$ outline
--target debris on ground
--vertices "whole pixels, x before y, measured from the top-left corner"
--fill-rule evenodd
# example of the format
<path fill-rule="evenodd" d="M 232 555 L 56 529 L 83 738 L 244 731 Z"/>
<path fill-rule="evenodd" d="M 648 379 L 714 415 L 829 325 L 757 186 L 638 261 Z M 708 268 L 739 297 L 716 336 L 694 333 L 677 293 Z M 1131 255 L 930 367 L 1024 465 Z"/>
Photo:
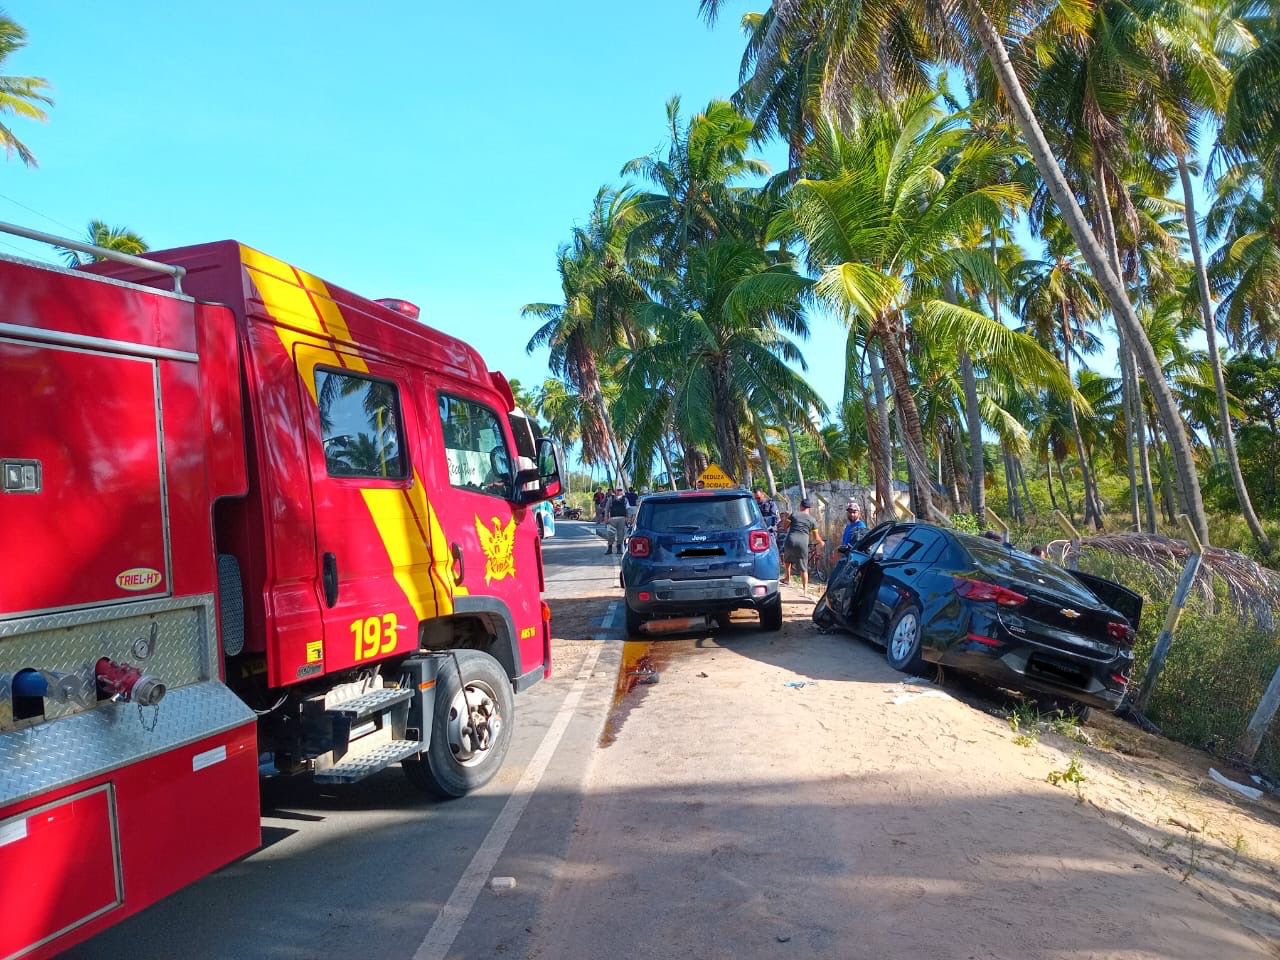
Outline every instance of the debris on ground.
<path fill-rule="evenodd" d="M 817 681 L 808 680 L 810 681 L 798 680 L 800 681 L 788 681 L 784 682 L 784 687 L 792 689 L 801 689 L 807 686 L 817 686 Z"/>
<path fill-rule="evenodd" d="M 659 676 L 657 671 L 651 667 L 644 666 L 629 672 L 628 677 L 632 682 L 632 685 L 651 685 L 659 682 Z"/>
<path fill-rule="evenodd" d="M 889 702 L 893 705 L 899 705 L 908 701 L 924 697 L 930 697 L 952 699 L 949 694 L 939 689 L 935 688 L 932 682 L 921 678 L 910 677 L 890 689 L 898 694 Z M 918 689 L 922 686 L 926 686 L 930 689 Z"/>
<path fill-rule="evenodd" d="M 1209 777 L 1222 786 L 1254 801 L 1260 800 L 1262 796 L 1262 791 L 1231 780 L 1211 767 L 1208 771 Z"/>

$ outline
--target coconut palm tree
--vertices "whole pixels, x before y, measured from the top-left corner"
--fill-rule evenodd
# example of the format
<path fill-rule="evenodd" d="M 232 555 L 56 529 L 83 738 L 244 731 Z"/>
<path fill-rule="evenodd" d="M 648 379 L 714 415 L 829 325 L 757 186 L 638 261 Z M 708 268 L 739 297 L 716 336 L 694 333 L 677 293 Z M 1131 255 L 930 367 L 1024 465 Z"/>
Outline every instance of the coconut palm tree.
<path fill-rule="evenodd" d="M 654 250 L 661 266 L 668 271 L 681 270 L 693 245 L 727 236 L 745 236 L 751 233 L 749 206 L 742 202 L 752 189 L 741 182 L 748 177 L 768 175 L 770 169 L 763 161 L 746 156 L 754 129 L 753 122 L 727 101 L 713 100 L 701 112 L 682 124 L 680 97 L 673 97 L 665 104 L 669 141 L 665 149 L 628 161 L 621 170 L 624 176 L 639 175 L 654 185 L 655 191 L 637 194 L 637 207 L 644 220 L 628 236 L 634 253 L 637 244 Z"/>
<path fill-rule="evenodd" d="M 596 286 L 589 257 L 576 256 L 569 247 L 559 250 L 557 263 L 563 299 L 561 303 L 530 303 L 522 307 L 522 316 L 542 321 L 525 348 L 530 353 L 542 346 L 550 347 L 549 366 L 553 374 L 569 383 L 575 391 L 592 405 L 605 448 L 607 463 L 615 469 L 622 485 L 630 486 L 621 448 L 615 436 L 606 400 L 601 371 L 601 358 L 617 344 L 611 315 L 601 316 L 595 309 Z"/>
<path fill-rule="evenodd" d="M 932 508 L 942 509 L 929 482 L 930 473 L 920 416 L 906 350 L 908 335 L 959 340 L 992 362 L 1021 368 L 1026 374 L 1071 390 L 1060 365 L 1032 339 L 941 295 L 944 281 L 964 268 L 975 269 L 980 260 L 954 245 L 954 238 L 971 224 L 998 222 L 1006 210 L 1024 201 L 1026 193 L 1016 184 L 990 183 L 981 173 L 1002 158 L 1000 146 L 971 136 L 958 116 L 944 116 L 928 91 L 868 114 L 852 132 L 829 134 L 849 160 L 847 173 L 831 179 L 797 181 L 771 230 L 772 238 L 804 240 L 810 273 L 816 277 L 803 292 L 827 304 L 851 325 L 858 325 L 882 353 L 896 409 L 901 413 L 903 444 L 910 470 L 914 509 L 925 517 Z M 765 277 L 751 285 L 763 293 L 776 293 L 780 280 Z"/>
<path fill-rule="evenodd" d="M 149 246 L 138 233 L 125 226 L 113 226 L 96 219 L 89 222 L 84 239 L 86 243 L 125 254 L 140 255 L 148 251 Z M 97 262 L 104 259 L 101 255 L 85 253 L 66 248 L 57 247 L 68 266 L 75 267 L 86 263 Z"/>
<path fill-rule="evenodd" d="M 1243 352 L 1260 352 L 1273 356 L 1280 342 L 1280 184 L 1268 176 L 1266 164 L 1256 159 L 1235 164 L 1218 180 L 1216 197 L 1205 219 L 1209 240 L 1222 242 L 1210 259 L 1210 284 L 1220 299 L 1215 320 L 1225 331 L 1229 345 Z"/>
<path fill-rule="evenodd" d="M 1015 297 L 1015 308 L 1023 323 L 1023 329 L 1054 350 L 1069 376 L 1073 357 L 1082 359 L 1085 354 L 1096 351 L 1099 342 L 1090 329 L 1099 322 L 1102 309 L 1101 291 L 1068 234 L 1061 230 L 1054 230 L 1047 235 L 1046 259 L 1025 262 L 1016 269 L 1019 281 Z M 1098 530 L 1102 530 L 1104 513 L 1093 472 L 1090 468 L 1076 403 L 1068 403 L 1071 427 L 1084 489 L 1084 522 Z"/>
<path fill-rule="evenodd" d="M 1088 29 L 1092 8 L 1090 4 L 1061 4 L 1043 0 L 1030 0 L 993 6 L 985 0 L 878 0 L 851 7 L 847 16 L 830 21 L 841 35 L 826 42 L 847 52 L 842 61 L 847 68 L 822 80 L 845 96 L 886 57 L 910 55 L 894 34 L 882 34 L 882 43 L 860 47 L 844 40 L 866 32 L 866 22 L 881 23 L 900 12 L 930 41 L 930 54 L 947 61 L 961 63 L 975 76 L 982 60 L 990 67 L 1007 109 L 1013 116 L 1045 185 L 1134 351 L 1169 439 L 1186 508 L 1199 535 L 1207 541 L 1208 529 L 1193 451 L 1171 389 L 1160 377 L 1159 361 L 1143 330 L 1123 282 L 1092 230 L 1044 133 L 1004 38 L 1019 36 L 1029 25 L 1052 34 L 1082 38 Z M 781 57 L 798 55 L 803 26 L 812 22 L 816 11 L 833 9 L 829 0 L 778 0 L 769 8 L 774 19 L 767 36 L 760 40 L 756 74 Z M 723 0 L 699 0 L 703 14 L 713 18 Z"/>
<path fill-rule="evenodd" d="M 48 118 L 43 106 L 52 106 L 53 101 L 48 94 L 49 84 L 44 78 L 24 76 L 11 76 L 0 74 L 0 116 L 6 115 L 42 121 Z M 0 10 L 0 71 L 4 66 L 5 61 L 27 43 L 25 30 Z M 35 156 L 6 123 L 0 122 L 0 143 L 9 158 L 16 154 L 26 166 L 32 167 L 38 165 Z"/>
<path fill-rule="evenodd" d="M 624 392 L 662 383 L 670 387 L 669 403 L 680 413 L 706 410 L 721 465 L 736 478 L 744 477 L 749 436 L 744 438 L 743 423 L 751 424 L 750 409 L 768 409 L 794 423 L 809 419 L 802 414 L 811 408 L 825 414 L 825 405 L 794 367 L 805 370 L 804 359 L 795 341 L 807 337 L 808 327 L 795 293 L 798 279 L 787 263 L 780 263 L 754 243 L 728 238 L 694 246 L 688 252 L 686 269 L 656 301 L 637 308 L 637 316 L 655 332 L 651 342 L 635 351 L 621 375 Z M 772 298 L 734 296 L 744 281 L 762 277 L 783 281 L 771 287 Z M 667 420 L 666 404 L 654 403 L 637 426 L 644 431 L 646 420 Z"/>

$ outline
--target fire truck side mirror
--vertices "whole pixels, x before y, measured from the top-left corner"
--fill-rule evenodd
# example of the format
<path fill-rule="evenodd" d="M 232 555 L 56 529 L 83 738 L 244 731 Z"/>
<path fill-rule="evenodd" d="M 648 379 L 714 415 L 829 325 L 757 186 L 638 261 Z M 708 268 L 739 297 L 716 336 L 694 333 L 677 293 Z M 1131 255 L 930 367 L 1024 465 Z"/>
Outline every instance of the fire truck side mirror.
<path fill-rule="evenodd" d="M 534 503 L 553 498 L 561 494 L 563 487 L 561 478 L 562 472 L 561 458 L 559 450 L 551 439 L 544 437 L 537 439 L 536 452 L 536 467 L 520 471 L 517 475 L 515 484 L 521 503 Z"/>

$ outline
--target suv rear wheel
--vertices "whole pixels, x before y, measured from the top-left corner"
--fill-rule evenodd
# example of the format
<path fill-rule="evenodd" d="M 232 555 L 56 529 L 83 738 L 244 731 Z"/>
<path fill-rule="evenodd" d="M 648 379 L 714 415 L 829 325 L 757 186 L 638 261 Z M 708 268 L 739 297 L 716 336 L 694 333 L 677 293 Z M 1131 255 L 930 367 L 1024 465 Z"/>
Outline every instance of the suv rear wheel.
<path fill-rule="evenodd" d="M 639 613 L 635 611 L 628 605 L 624 601 L 626 630 L 629 637 L 639 636 L 644 619 Z"/>
<path fill-rule="evenodd" d="M 775 632 L 782 630 L 783 620 L 783 611 L 780 593 L 772 600 L 763 605 L 759 609 L 761 627 L 764 631 Z"/>

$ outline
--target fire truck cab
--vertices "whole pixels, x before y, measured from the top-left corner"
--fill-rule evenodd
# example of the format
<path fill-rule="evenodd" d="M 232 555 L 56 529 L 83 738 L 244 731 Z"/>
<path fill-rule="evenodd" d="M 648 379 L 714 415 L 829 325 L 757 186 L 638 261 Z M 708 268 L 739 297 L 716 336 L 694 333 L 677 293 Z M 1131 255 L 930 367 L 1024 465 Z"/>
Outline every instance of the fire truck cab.
<path fill-rule="evenodd" d="M 542 600 L 542 556 L 532 506 L 560 493 L 560 454 L 516 408 L 510 387 L 470 346 L 419 323 L 409 303 L 365 299 L 240 243 L 225 241 L 132 257 L 89 249 L 109 259 L 74 270 L 0 257 L 0 526 L 6 573 L 0 580 L 0 851 L 0 958 L 50 956 L 258 846 L 258 776 L 305 773 L 329 783 L 350 783 L 399 763 L 413 783 L 438 796 L 458 797 L 492 778 L 507 752 L 515 716 L 513 695 L 551 673 L 550 614 Z M 77 244 L 2 224 L 0 230 L 75 248 Z"/>

